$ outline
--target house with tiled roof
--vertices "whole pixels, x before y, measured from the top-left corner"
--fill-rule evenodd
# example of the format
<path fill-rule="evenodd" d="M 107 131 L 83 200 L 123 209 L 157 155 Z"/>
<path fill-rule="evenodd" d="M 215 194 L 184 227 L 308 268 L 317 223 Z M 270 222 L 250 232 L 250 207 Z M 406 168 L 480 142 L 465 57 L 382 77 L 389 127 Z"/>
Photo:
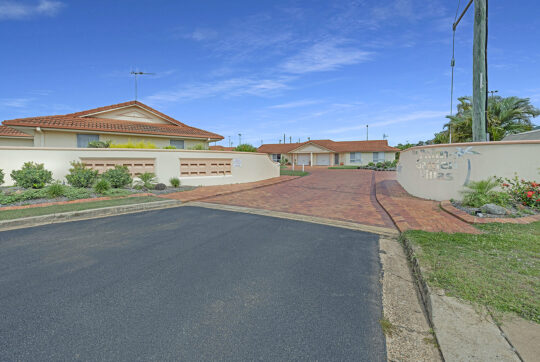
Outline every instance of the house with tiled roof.
<path fill-rule="evenodd" d="M 284 158 L 288 162 L 296 165 L 319 166 L 350 165 L 366 165 L 371 162 L 375 163 L 395 160 L 396 153 L 400 151 L 399 149 L 389 146 L 387 140 L 355 141 L 310 140 L 302 143 L 293 143 L 263 144 L 258 149 L 259 152 L 266 153 L 276 162 L 281 162 Z"/>
<path fill-rule="evenodd" d="M 179 149 L 186 149 L 201 143 L 207 148 L 210 142 L 218 141 L 224 139 L 221 135 L 187 125 L 138 101 L 131 101 L 63 115 L 44 116 L 6 120 L 0 126 L 0 146 L 20 146 L 82 148 L 88 147 L 89 142 L 96 141 L 111 141 L 116 144 L 134 143 L 143 142 L 152 143 L 158 147 L 174 146 Z"/>

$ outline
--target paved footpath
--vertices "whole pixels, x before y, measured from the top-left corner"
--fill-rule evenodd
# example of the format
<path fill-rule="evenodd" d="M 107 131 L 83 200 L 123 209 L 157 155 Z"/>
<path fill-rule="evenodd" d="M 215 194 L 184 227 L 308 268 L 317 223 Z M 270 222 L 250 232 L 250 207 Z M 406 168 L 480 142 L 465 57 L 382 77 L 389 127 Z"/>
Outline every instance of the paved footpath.
<path fill-rule="evenodd" d="M 375 172 L 376 184 L 376 195 L 379 202 L 390 215 L 395 224 L 401 232 L 412 229 L 434 232 L 450 232 L 448 233 L 460 232 L 477 234 L 482 232 L 463 221 L 446 212 L 441 209 L 439 202 L 417 198 L 408 194 L 396 180 L 394 172 Z"/>

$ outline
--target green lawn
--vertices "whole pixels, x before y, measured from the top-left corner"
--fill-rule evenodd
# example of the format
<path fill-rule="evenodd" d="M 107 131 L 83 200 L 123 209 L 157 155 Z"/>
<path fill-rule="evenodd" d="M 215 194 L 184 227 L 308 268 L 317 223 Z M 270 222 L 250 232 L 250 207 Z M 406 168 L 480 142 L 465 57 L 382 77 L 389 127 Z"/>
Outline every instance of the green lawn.
<path fill-rule="evenodd" d="M 344 166 L 336 166 L 328 167 L 328 169 L 358 169 L 358 166 L 348 166 L 342 165 Z"/>
<path fill-rule="evenodd" d="M 297 176 L 301 176 L 299 177 L 305 176 L 309 174 L 309 172 L 302 171 L 298 170 L 290 170 L 281 168 L 280 171 L 280 175 Z"/>
<path fill-rule="evenodd" d="M 408 231 L 403 235 L 414 245 L 420 247 L 417 256 L 421 265 L 427 269 L 426 276 L 428 284 L 445 290 L 448 295 L 454 296 L 489 307 L 496 312 L 512 312 L 540 324 L 540 221 L 526 225 L 492 223 L 477 226 L 486 233 L 482 235 L 434 233 L 419 231 Z"/>
<path fill-rule="evenodd" d="M 87 202 L 39 207 L 15 210 L 10 210 L 0 211 L 0 220 L 7 220 L 19 218 L 67 212 L 114 206 L 135 204 L 156 201 L 163 201 L 162 198 L 151 196 L 143 196 L 139 197 L 118 198 L 109 200 Z"/>

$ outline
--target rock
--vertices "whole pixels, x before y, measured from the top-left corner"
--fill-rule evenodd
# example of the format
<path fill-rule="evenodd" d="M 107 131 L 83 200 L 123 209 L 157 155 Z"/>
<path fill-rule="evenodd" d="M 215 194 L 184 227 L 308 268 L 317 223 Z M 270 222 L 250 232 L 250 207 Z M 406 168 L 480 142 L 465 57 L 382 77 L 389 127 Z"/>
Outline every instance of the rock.
<path fill-rule="evenodd" d="M 482 212 L 489 214 L 496 215 L 505 215 L 509 212 L 504 207 L 494 204 L 486 204 L 481 207 Z"/>
<path fill-rule="evenodd" d="M 156 190 L 164 190 L 166 189 L 166 185 L 162 183 L 159 183 L 155 185 L 154 188 Z"/>

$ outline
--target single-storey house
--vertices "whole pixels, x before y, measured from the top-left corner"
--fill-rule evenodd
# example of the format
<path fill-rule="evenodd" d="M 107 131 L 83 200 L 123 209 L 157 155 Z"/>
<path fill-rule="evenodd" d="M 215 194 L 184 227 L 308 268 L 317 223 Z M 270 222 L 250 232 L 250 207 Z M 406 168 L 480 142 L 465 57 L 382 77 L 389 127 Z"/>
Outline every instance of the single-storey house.
<path fill-rule="evenodd" d="M 86 148 L 91 141 L 111 141 L 116 144 L 149 142 L 160 148 L 168 146 L 174 146 L 178 149 L 187 149 L 201 143 L 207 149 L 210 142 L 222 140 L 224 136 L 186 125 L 138 101 L 131 101 L 69 114 L 14 119 L 4 121 L 0 128 L 0 146 L 8 146 Z"/>
<path fill-rule="evenodd" d="M 394 161 L 396 153 L 400 151 L 399 149 L 389 146 L 387 140 L 357 141 L 342 141 L 338 142 L 330 140 L 311 140 L 301 143 L 265 144 L 261 145 L 257 151 L 268 154 L 274 162 L 281 162 L 282 159 L 286 159 L 288 163 L 292 163 L 296 165 L 321 166 L 346 165 L 365 165 L 372 162 Z"/>

